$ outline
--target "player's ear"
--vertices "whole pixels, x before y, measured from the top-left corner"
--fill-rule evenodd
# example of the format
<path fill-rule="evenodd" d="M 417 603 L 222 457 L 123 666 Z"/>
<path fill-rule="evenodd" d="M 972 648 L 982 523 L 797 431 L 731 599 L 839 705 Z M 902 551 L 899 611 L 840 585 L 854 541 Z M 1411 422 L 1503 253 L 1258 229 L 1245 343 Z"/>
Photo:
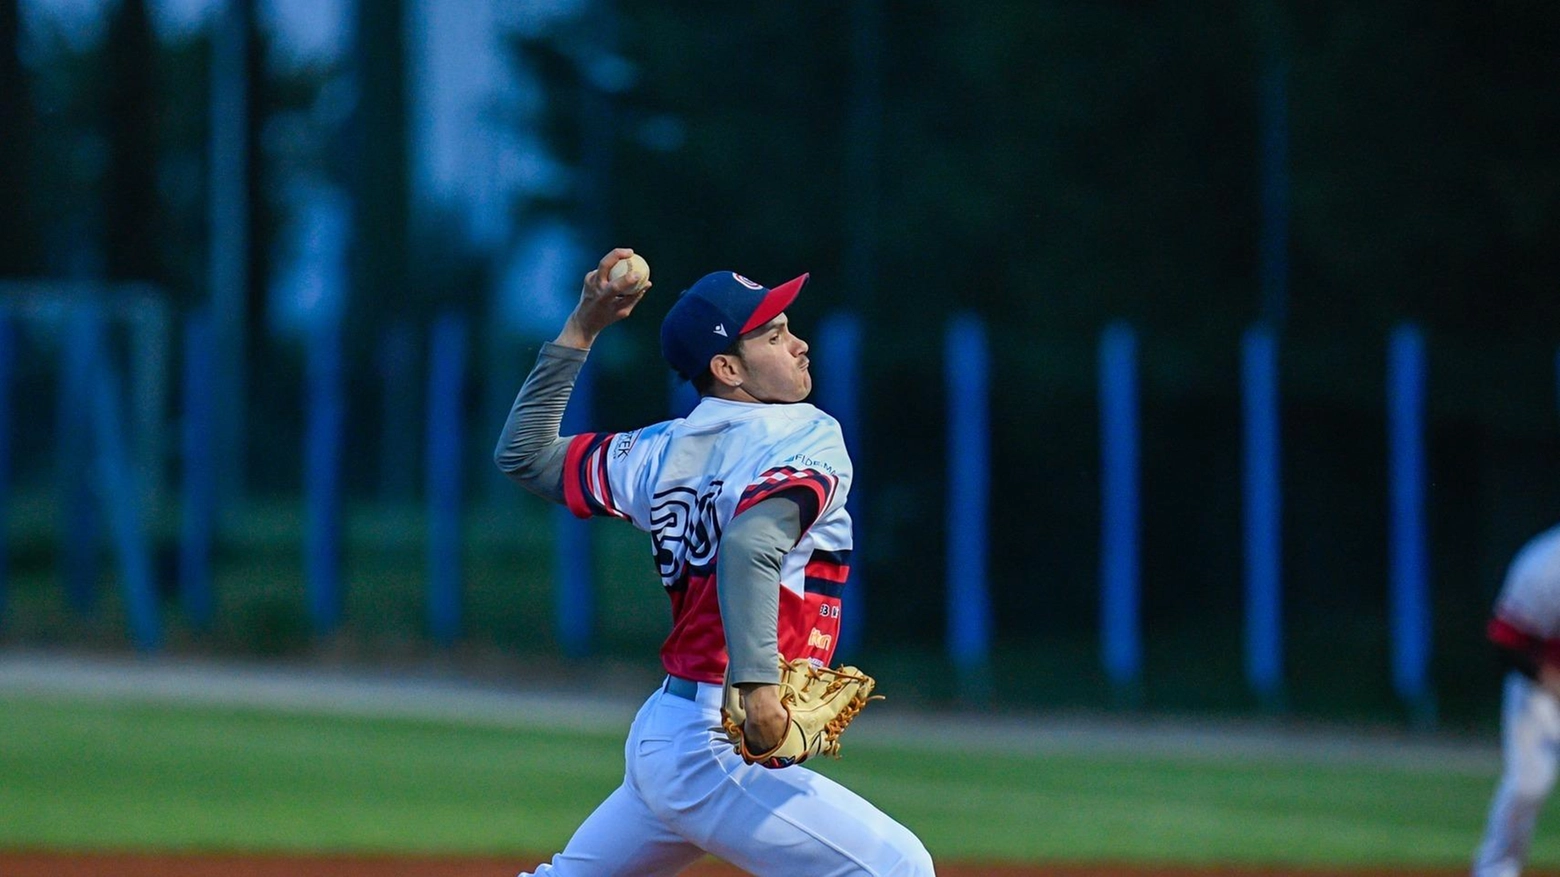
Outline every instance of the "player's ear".
<path fill-rule="evenodd" d="M 741 361 L 737 356 L 721 353 L 711 358 L 710 369 L 717 383 L 734 388 L 740 386 L 744 378 Z"/>

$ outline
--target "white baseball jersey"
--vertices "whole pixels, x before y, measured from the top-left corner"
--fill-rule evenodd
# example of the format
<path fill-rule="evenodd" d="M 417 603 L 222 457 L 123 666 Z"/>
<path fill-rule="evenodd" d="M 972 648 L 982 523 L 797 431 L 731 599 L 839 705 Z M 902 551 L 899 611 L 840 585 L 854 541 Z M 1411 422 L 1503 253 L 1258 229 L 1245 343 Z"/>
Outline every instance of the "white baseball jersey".
<path fill-rule="evenodd" d="M 841 593 L 848 573 L 852 543 L 851 522 L 845 506 L 853 471 L 837 421 L 811 405 L 743 403 L 705 397 L 689 416 L 622 433 L 589 433 L 574 437 L 568 449 L 563 474 L 564 499 L 575 516 L 617 516 L 651 535 L 657 571 L 672 601 L 673 627 L 661 650 L 663 665 L 669 674 L 700 682 L 722 683 L 728 658 L 714 575 L 722 535 L 734 517 L 763 499 L 783 493 L 800 502 L 803 536 L 781 561 L 778 643 L 782 657 L 790 661 L 805 656 L 821 666 L 830 663 L 838 637 Z"/>
<path fill-rule="evenodd" d="M 1555 527 L 1535 537 L 1517 555 L 1511 565 L 1495 606 L 1494 616 L 1489 625 L 1489 638 L 1503 647 L 1525 651 L 1535 656 L 1544 655 L 1548 660 L 1560 662 L 1560 527 Z"/>

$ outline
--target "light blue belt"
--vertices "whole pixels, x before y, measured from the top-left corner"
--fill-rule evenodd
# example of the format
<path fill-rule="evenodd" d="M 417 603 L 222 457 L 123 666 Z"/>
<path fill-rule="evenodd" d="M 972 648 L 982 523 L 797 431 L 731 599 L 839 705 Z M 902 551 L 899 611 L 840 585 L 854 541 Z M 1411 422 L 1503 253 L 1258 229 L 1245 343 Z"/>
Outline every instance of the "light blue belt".
<path fill-rule="evenodd" d="M 691 680 L 669 675 L 662 688 L 666 693 L 692 701 L 697 699 L 698 683 Z"/>

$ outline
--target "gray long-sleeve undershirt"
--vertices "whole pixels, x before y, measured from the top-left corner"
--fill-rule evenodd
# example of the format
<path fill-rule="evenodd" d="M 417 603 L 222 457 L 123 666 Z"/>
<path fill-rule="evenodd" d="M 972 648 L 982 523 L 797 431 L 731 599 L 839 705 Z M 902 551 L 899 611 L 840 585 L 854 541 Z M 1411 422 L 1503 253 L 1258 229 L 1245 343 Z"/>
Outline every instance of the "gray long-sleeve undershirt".
<path fill-rule="evenodd" d="M 495 465 L 508 477 L 539 496 L 556 503 L 563 503 L 562 472 L 569 438 L 558 435 L 565 410 L 580 370 L 587 358 L 588 351 L 544 342 L 537 361 L 518 394 L 500 437 L 494 456 Z"/>
<path fill-rule="evenodd" d="M 778 683 L 778 642 L 779 578 L 783 557 L 799 541 L 802 531 L 800 506 L 782 495 L 761 501 L 735 518 L 722 536 L 716 563 L 717 596 L 726 637 L 732 683 Z M 589 351 L 543 343 L 537 362 L 518 394 L 495 449 L 494 462 L 504 474 L 528 490 L 552 502 L 563 504 L 563 466 L 570 437 L 559 435 L 565 408 Z"/>
<path fill-rule="evenodd" d="M 730 682 L 771 684 L 779 682 L 778 654 L 779 582 L 783 557 L 799 541 L 802 530 L 800 505 L 783 494 L 763 500 L 735 517 L 723 535 L 716 561 L 717 594 L 727 643 Z"/>

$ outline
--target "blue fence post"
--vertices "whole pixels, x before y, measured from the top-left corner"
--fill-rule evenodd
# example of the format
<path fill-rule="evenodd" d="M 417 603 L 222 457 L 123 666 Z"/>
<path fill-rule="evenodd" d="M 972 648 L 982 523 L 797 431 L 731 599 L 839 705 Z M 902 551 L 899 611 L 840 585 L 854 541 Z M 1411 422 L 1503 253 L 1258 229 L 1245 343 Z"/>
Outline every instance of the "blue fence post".
<path fill-rule="evenodd" d="M 1415 723 L 1425 727 L 1435 723 L 1435 707 L 1427 676 L 1430 652 L 1431 612 L 1429 603 L 1425 493 L 1424 407 L 1426 363 L 1423 334 L 1414 325 L 1398 326 L 1391 334 L 1387 381 L 1391 512 L 1390 516 L 1392 664 L 1394 685 Z"/>
<path fill-rule="evenodd" d="M 558 636 L 562 651 L 569 657 L 583 657 L 591 653 L 594 621 L 593 562 L 589 521 L 575 518 L 567 508 L 560 506 L 553 511 L 557 535 L 554 571 Z M 563 428 L 564 434 L 577 434 L 590 431 L 592 419 L 593 378 L 591 365 L 587 362 L 579 374 L 565 414 Z"/>
<path fill-rule="evenodd" d="M 182 510 L 179 564 L 179 588 L 185 614 L 194 629 L 209 630 L 215 611 L 211 569 L 211 553 L 216 513 L 216 464 L 214 452 L 216 343 L 211 313 L 203 309 L 190 315 L 186 324 L 183 388 L 182 453 Z"/>
<path fill-rule="evenodd" d="M 95 351 L 102 343 L 103 329 L 101 315 L 89 305 L 71 309 L 66 320 L 62 348 L 63 362 L 57 409 L 56 433 L 59 438 L 59 468 L 62 518 L 60 524 L 63 583 L 67 601 L 75 612 L 84 615 L 91 611 L 96 599 L 102 521 L 90 477 L 92 461 L 92 370 Z"/>
<path fill-rule="evenodd" d="M 143 527 L 141 501 L 146 494 L 140 489 L 125 438 L 127 424 L 118 377 L 101 345 L 90 353 L 88 373 L 91 386 L 92 439 L 96 450 L 94 472 L 120 564 L 125 604 L 133 646 L 144 652 L 156 651 L 161 645 L 161 635 L 150 547 Z"/>
<path fill-rule="evenodd" d="M 7 613 L 9 542 L 11 463 L 11 441 L 13 418 L 12 388 L 14 364 L 17 360 L 18 335 L 11 317 L 0 310 L 0 630 L 3 626 Z"/>
<path fill-rule="evenodd" d="M 1101 421 L 1102 490 L 1101 579 L 1101 642 L 1104 667 L 1118 699 L 1132 705 L 1141 699 L 1140 542 L 1139 425 L 1136 333 L 1129 325 L 1116 321 L 1102 331 L 1099 349 L 1099 402 Z"/>
<path fill-rule="evenodd" d="M 851 313 L 836 313 L 824 320 L 818 328 L 814 359 L 820 366 L 822 396 L 821 407 L 840 422 L 847 451 L 853 461 L 853 479 L 846 505 L 853 522 L 854 559 L 842 597 L 841 627 L 835 655 L 842 656 L 860 647 L 865 607 L 865 584 L 860 562 L 863 539 L 861 460 L 858 450 L 861 440 L 862 423 L 860 402 L 861 378 L 860 370 L 862 329 L 859 318 Z"/>
<path fill-rule="evenodd" d="M 429 523 L 429 629 L 436 644 L 449 647 L 459 635 L 462 621 L 461 505 L 462 501 L 461 478 L 467 332 L 465 318 L 448 313 L 435 321 L 430 348 L 431 365 L 428 383 L 427 462 L 427 496 Z"/>
<path fill-rule="evenodd" d="M 1249 328 L 1243 337 L 1244 467 L 1244 507 L 1246 619 L 1245 629 L 1246 671 L 1248 682 L 1265 708 L 1275 710 L 1283 707 L 1281 544 L 1280 424 L 1276 338 L 1267 326 Z"/>
<path fill-rule="evenodd" d="M 992 630 L 991 609 L 987 576 L 988 510 L 990 467 L 989 426 L 989 357 L 984 327 L 976 316 L 965 314 L 954 317 L 946 330 L 945 347 L 946 386 L 948 399 L 948 461 L 949 499 L 946 524 L 947 637 L 950 658 L 959 669 L 976 670 L 989 664 Z M 962 698 L 982 701 L 990 696 L 990 684 L 985 673 L 960 673 Z"/>
<path fill-rule="evenodd" d="M 306 392 L 307 406 L 304 456 L 305 478 L 305 578 L 308 595 L 308 608 L 313 628 L 317 635 L 329 635 L 340 627 L 344 606 L 341 584 L 341 546 L 342 514 L 340 490 L 341 451 L 345 416 L 340 327 L 332 318 L 315 323 L 306 333 Z"/>

